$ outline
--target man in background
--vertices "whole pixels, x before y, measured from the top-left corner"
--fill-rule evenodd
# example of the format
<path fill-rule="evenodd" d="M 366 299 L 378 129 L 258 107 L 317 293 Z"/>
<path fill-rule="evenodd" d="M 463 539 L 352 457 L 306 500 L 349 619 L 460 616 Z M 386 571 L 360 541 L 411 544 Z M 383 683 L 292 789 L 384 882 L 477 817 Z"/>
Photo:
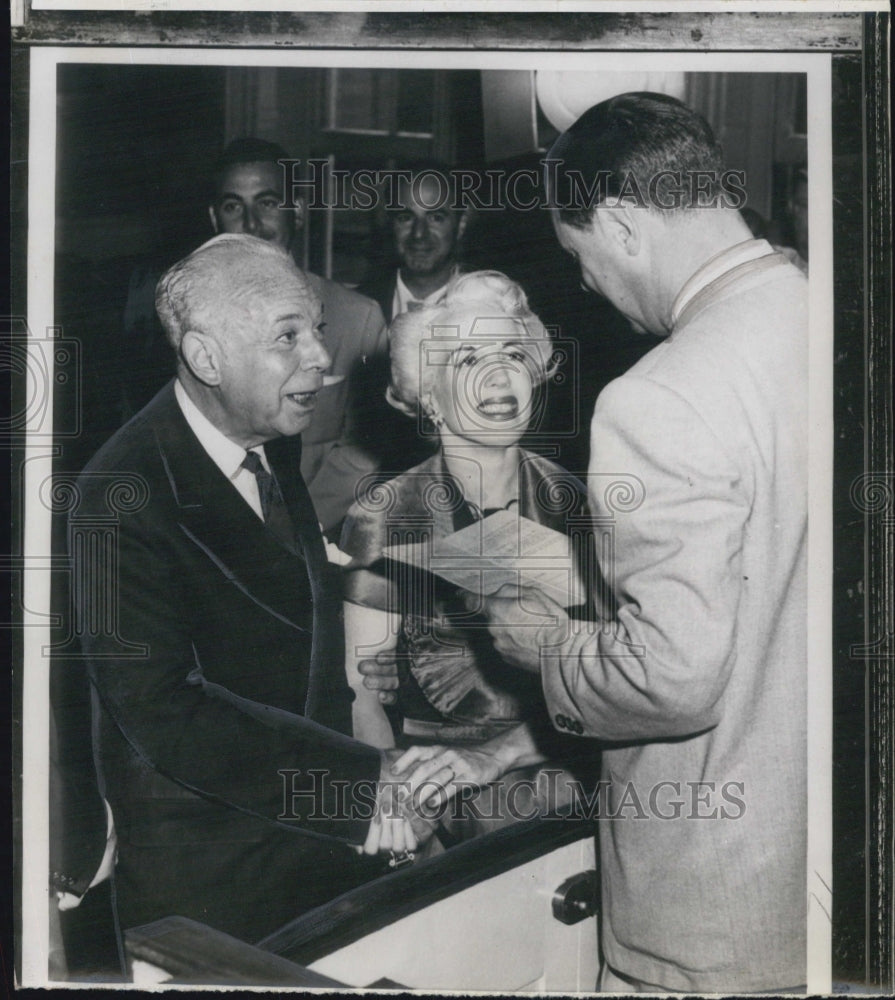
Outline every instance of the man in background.
<path fill-rule="evenodd" d="M 400 177 L 395 185 L 394 203 L 388 206 L 388 217 L 397 264 L 369 278 L 358 287 L 360 292 L 378 301 L 388 322 L 401 313 L 435 304 L 440 299 L 451 276 L 459 265 L 461 241 L 467 226 L 467 214 L 456 203 L 450 167 L 436 161 L 418 161 L 407 167 L 406 176 Z"/>

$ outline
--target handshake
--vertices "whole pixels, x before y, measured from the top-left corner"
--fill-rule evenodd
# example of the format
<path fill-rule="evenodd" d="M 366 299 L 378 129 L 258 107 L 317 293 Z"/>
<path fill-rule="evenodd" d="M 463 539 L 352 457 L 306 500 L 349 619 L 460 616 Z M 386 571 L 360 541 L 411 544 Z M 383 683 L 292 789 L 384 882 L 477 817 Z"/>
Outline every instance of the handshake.
<path fill-rule="evenodd" d="M 384 749 L 376 809 L 362 852 L 370 854 L 388 850 L 399 854 L 414 851 L 430 840 L 447 803 L 463 789 L 480 788 L 499 778 L 511 768 L 543 760 L 525 723 L 513 730 L 478 746 L 416 746 L 404 751 Z M 466 594 L 466 607 L 486 617 L 494 646 L 510 669 L 515 668 L 538 674 L 540 670 L 540 648 L 546 644 L 554 648 L 567 636 L 569 619 L 563 608 L 536 588 L 506 585 L 490 596 Z M 376 691 L 382 704 L 394 704 L 400 681 L 394 651 L 382 651 L 373 659 L 362 660 L 358 665 L 365 688 Z"/>
<path fill-rule="evenodd" d="M 500 777 L 501 769 L 497 757 L 484 749 L 436 745 L 411 747 L 407 750 L 383 750 L 376 809 L 362 851 L 367 854 L 390 851 L 398 855 L 415 851 L 426 844 L 433 835 L 445 806 L 462 788 L 478 788 Z"/>
<path fill-rule="evenodd" d="M 450 799 L 462 788 L 479 787 L 500 777 L 500 767 L 495 757 L 485 749 L 431 745 L 412 747 L 405 751 L 387 749 L 382 751 L 382 762 L 376 808 L 362 851 L 368 854 L 389 851 L 399 854 L 414 851 L 426 844 L 436 829 L 439 817 Z M 392 652 L 385 652 L 373 659 L 361 661 L 359 668 L 369 689 L 376 690 L 382 704 L 395 704 L 399 684 L 397 664 Z"/>

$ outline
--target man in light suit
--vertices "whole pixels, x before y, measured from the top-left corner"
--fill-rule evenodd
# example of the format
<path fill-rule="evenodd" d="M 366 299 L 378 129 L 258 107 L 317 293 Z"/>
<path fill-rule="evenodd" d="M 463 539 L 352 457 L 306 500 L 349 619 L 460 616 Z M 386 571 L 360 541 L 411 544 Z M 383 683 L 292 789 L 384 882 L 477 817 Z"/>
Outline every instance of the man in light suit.
<path fill-rule="evenodd" d="M 591 108 L 556 141 L 548 156 L 557 168 L 550 181 L 557 238 L 579 264 L 585 286 L 609 299 L 638 328 L 666 339 L 600 394 L 592 421 L 589 487 L 594 515 L 614 532 L 614 545 L 597 550 L 611 600 L 591 629 L 571 626 L 563 610 L 537 591 L 505 592 L 485 602 L 496 644 L 506 658 L 541 675 L 548 707 L 558 729 L 604 740 L 603 775 L 608 793 L 601 830 L 603 988 L 613 991 L 749 992 L 798 987 L 806 982 L 806 785 L 807 283 L 801 272 L 763 240 L 753 240 L 724 181 L 719 151 L 707 124 L 682 104 L 659 94 L 626 94 Z M 591 201 L 575 200 L 576 178 L 598 190 Z"/>
<path fill-rule="evenodd" d="M 377 470 L 380 460 L 376 438 L 376 415 L 389 409 L 382 402 L 387 382 L 387 337 L 383 315 L 374 300 L 307 271 L 303 273 L 323 305 L 327 350 L 330 354 L 332 382 L 320 396 L 312 425 L 303 436 L 301 471 L 325 531 L 337 537 L 340 523 L 355 499 L 355 489 L 360 479 Z M 278 161 L 288 159 L 288 153 L 276 144 L 253 138 L 241 138 L 230 143 L 213 166 L 213 187 L 207 212 L 216 233 L 245 233 L 268 241 L 290 252 L 305 221 L 306 205 L 298 198 L 293 207 L 280 208 L 285 199 L 284 170 Z"/>
<path fill-rule="evenodd" d="M 179 913 L 247 940 L 256 941 L 292 918 L 382 871 L 382 864 L 357 852 L 371 831 L 369 803 L 376 801 L 376 781 L 389 773 L 389 756 L 350 739 L 350 694 L 344 672 L 340 592 L 301 473 L 301 435 L 311 424 L 330 360 L 321 331 L 321 306 L 312 286 L 279 247 L 246 235 L 221 235 L 169 269 L 159 283 L 156 306 L 178 358 L 177 377 L 99 451 L 78 479 L 78 503 L 70 533 L 78 628 L 94 696 L 94 747 L 101 792 L 111 808 L 119 846 L 113 885 L 120 923 L 124 928 Z M 94 526 L 113 523 L 102 537 L 89 535 Z"/>

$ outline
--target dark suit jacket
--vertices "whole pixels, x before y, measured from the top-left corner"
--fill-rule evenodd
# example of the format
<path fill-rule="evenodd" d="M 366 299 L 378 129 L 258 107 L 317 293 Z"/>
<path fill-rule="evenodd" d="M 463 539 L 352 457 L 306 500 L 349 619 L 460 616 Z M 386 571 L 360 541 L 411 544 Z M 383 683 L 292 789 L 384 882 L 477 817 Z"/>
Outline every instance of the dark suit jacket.
<path fill-rule="evenodd" d="M 94 562 L 94 549 L 75 543 L 72 554 L 84 650 L 95 695 L 97 756 L 102 790 L 111 805 L 120 842 L 116 889 L 124 927 L 176 913 L 191 916 L 247 940 L 260 938 L 296 914 L 334 896 L 370 873 L 346 844 L 363 840 L 369 815 L 346 816 L 331 779 L 342 780 L 368 800 L 379 771 L 379 753 L 336 731 L 349 732 L 351 695 L 344 674 L 339 591 L 299 469 L 300 440 L 283 438 L 265 447 L 295 524 L 297 555 L 278 542 L 207 455 L 181 415 L 171 384 L 115 435 L 87 466 L 79 481 L 81 500 L 72 522 L 76 540 L 78 522 L 117 514 L 117 558 Z M 116 494 L 115 478 L 129 485 Z"/>

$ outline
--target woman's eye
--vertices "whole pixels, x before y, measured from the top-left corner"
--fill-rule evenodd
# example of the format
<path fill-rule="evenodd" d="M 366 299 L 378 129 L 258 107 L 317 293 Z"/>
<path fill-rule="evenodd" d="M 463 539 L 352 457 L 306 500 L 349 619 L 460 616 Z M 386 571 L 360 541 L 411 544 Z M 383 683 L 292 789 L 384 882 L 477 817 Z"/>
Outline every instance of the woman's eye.
<path fill-rule="evenodd" d="M 466 352 L 461 358 L 458 363 L 459 365 L 472 367 L 478 364 L 479 358 L 474 352 Z"/>
<path fill-rule="evenodd" d="M 278 337 L 278 340 L 291 345 L 295 342 L 297 335 L 295 330 L 290 329 L 282 332 Z"/>
<path fill-rule="evenodd" d="M 315 328 L 315 333 L 317 337 L 321 341 L 325 339 L 325 335 L 327 323 L 325 321 L 321 321 Z"/>
<path fill-rule="evenodd" d="M 507 358 L 513 361 L 522 363 L 526 361 L 526 356 L 524 352 L 520 350 L 515 351 L 507 352 Z"/>

